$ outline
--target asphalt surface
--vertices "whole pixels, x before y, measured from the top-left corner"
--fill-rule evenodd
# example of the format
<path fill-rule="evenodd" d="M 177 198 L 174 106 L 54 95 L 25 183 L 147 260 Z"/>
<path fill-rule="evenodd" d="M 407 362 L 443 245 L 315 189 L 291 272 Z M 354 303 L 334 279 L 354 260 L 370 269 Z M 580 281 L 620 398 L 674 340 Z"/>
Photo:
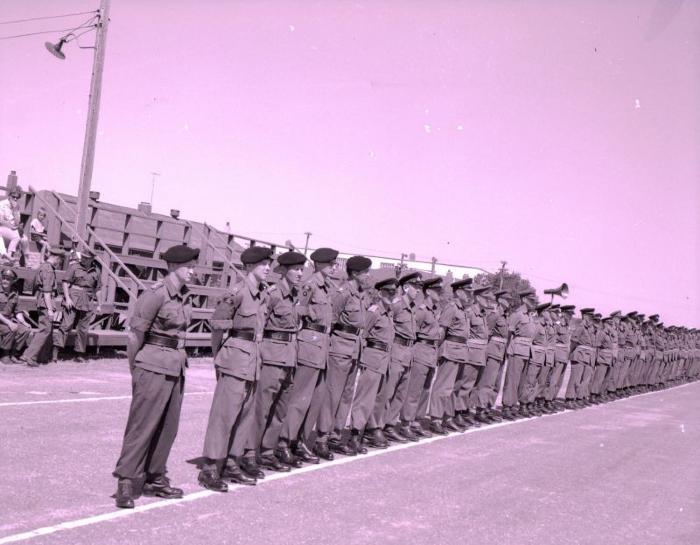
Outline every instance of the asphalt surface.
<path fill-rule="evenodd" d="M 187 461 L 200 455 L 214 380 L 210 359 L 194 360 L 189 373 L 180 431 L 169 462 L 171 481 L 186 490 L 183 502 L 141 498 L 135 511 L 116 510 L 111 497 L 116 485 L 111 473 L 118 455 L 129 404 L 130 383 L 126 360 L 99 360 L 84 364 L 64 362 L 35 370 L 13 366 L 0 368 L 0 462 L 4 473 L 0 485 L 0 544 L 12 542 L 50 543 L 151 544 L 235 543 L 354 544 L 396 543 L 561 544 L 700 544 L 700 382 L 591 408 L 486 428 L 355 458 L 338 457 L 338 461 L 267 479 L 254 488 L 232 487 L 228 494 L 212 494 L 197 485 L 195 467 Z"/>

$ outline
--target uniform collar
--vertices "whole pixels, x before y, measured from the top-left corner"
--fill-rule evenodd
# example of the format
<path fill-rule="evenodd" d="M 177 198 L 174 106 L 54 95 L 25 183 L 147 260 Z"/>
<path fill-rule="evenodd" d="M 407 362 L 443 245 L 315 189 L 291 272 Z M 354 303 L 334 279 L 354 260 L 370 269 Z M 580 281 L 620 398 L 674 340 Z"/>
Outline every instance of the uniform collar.
<path fill-rule="evenodd" d="M 251 280 L 247 274 L 244 280 L 244 281 L 244 282 L 246 286 L 250 292 L 253 297 L 258 297 L 260 294 L 260 289 L 259 284 L 256 283 Z"/>
<path fill-rule="evenodd" d="M 277 286 L 283 298 L 287 298 L 292 297 L 293 293 L 293 288 L 290 287 L 287 280 L 283 277 L 277 284 Z"/>
<path fill-rule="evenodd" d="M 182 284 L 178 281 L 174 275 L 174 273 L 170 273 L 165 277 L 164 282 L 165 287 L 170 297 L 174 297 L 179 296 L 183 298 L 188 294 L 190 290 L 184 283 Z"/>

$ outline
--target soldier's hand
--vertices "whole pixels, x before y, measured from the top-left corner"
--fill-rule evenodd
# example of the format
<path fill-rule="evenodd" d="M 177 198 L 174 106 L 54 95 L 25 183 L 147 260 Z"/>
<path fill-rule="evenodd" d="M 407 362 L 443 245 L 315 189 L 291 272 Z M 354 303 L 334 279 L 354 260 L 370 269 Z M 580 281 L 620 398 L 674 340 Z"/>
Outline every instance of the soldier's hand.
<path fill-rule="evenodd" d="M 19 325 L 13 322 L 11 322 L 8 324 L 8 328 L 9 328 L 11 332 L 15 332 L 17 330 L 18 326 Z"/>
<path fill-rule="evenodd" d="M 74 307 L 74 303 L 71 298 L 66 298 L 64 302 L 64 306 L 68 309 L 70 310 L 71 309 Z"/>

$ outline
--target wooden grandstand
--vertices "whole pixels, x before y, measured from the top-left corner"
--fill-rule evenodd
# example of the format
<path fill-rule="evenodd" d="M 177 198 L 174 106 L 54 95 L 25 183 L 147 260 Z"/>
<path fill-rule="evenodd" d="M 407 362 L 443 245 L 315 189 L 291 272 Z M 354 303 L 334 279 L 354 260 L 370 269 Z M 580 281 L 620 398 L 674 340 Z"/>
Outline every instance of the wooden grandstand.
<path fill-rule="evenodd" d="M 101 202 L 98 193 L 92 191 L 87 214 L 87 239 L 80 238 L 75 229 L 77 197 L 48 190 L 38 190 L 30 186 L 24 189 L 20 204 L 21 221 L 27 229 L 31 220 L 42 206 L 46 211 L 48 243 L 53 247 L 62 247 L 68 251 L 86 245 L 95 250 L 97 260 L 102 270 L 102 285 L 97 312 L 89 336 L 89 345 L 97 347 L 124 347 L 126 343 L 126 326 L 129 314 L 139 294 L 166 274 L 166 265 L 159 255 L 172 245 L 183 244 L 201 249 L 196 271 L 196 282 L 190 286 L 192 292 L 193 318 L 186 336 L 186 346 L 191 348 L 208 347 L 210 336 L 208 321 L 217 299 L 231 283 L 241 267 L 240 254 L 245 247 L 256 245 L 271 247 L 276 253 L 288 250 L 287 246 L 220 231 L 204 223 L 189 221 L 179 218 L 179 212 L 173 209 L 170 216 L 151 212 L 149 204 L 143 202 L 137 209 Z M 35 316 L 36 301 L 31 289 L 39 262 L 38 252 L 35 244 L 30 242 L 31 260 L 15 269 L 20 278 L 21 310 L 26 311 L 32 320 Z M 11 172 L 4 193 L 17 185 L 17 176 Z M 59 272 L 59 281 L 63 278 L 68 262 L 68 255 Z"/>

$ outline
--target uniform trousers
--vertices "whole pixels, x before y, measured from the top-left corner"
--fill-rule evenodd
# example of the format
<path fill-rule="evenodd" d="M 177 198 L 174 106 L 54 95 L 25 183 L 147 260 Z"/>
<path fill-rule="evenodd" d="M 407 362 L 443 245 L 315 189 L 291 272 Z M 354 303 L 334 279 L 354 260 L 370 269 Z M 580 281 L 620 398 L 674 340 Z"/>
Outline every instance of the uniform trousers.
<path fill-rule="evenodd" d="M 132 381 L 132 398 L 120 456 L 113 474 L 117 478 L 140 480 L 145 476 L 154 477 L 165 475 L 167 460 L 178 430 L 185 380 L 184 375 L 174 376 L 157 373 L 134 366 L 131 371 Z"/>
<path fill-rule="evenodd" d="M 586 364 L 583 370 L 580 386 L 581 397 L 588 398 L 590 394 L 590 387 L 594 371 L 594 364 Z"/>
<path fill-rule="evenodd" d="M 429 395 L 430 390 L 435 372 L 435 368 L 424 365 L 420 363 L 414 362 L 412 366 L 406 394 L 406 398 L 400 412 L 400 418 L 402 422 L 409 423 L 425 415 L 425 409 Z M 420 414 L 421 400 L 423 400 L 423 415 Z"/>
<path fill-rule="evenodd" d="M 607 377 L 612 371 L 612 367 L 601 363 L 597 363 L 594 368 L 593 372 L 593 376 L 591 380 L 590 393 L 598 395 L 604 393 L 604 384 Z"/>
<path fill-rule="evenodd" d="M 441 419 L 446 415 L 452 416 L 454 411 L 452 399 L 455 383 L 461 363 L 450 360 L 444 358 L 440 358 L 437 365 L 435 378 L 431 394 L 428 412 L 432 419 Z"/>
<path fill-rule="evenodd" d="M 372 428 L 377 427 L 371 420 L 374 409 L 379 402 L 379 398 L 385 398 L 385 394 L 379 392 L 386 391 L 385 385 L 387 378 L 387 374 L 378 372 L 360 365 L 359 376 L 351 410 L 351 426 L 353 431 L 363 432 L 366 426 Z"/>
<path fill-rule="evenodd" d="M 513 407 L 518 403 L 521 379 L 528 360 L 528 358 L 520 355 L 509 355 L 505 372 L 505 380 L 503 390 L 502 405 L 505 407 Z"/>
<path fill-rule="evenodd" d="M 485 366 L 480 368 L 475 387 L 475 405 L 480 408 L 490 408 L 494 406 L 498 393 L 498 379 L 503 359 L 488 356 Z"/>
<path fill-rule="evenodd" d="M 329 353 L 326 381 L 327 394 L 324 405 L 320 411 L 317 426 L 320 441 L 327 439 L 327 434 L 335 430 L 342 430 L 345 426 L 345 422 L 347 418 L 347 408 L 344 407 L 344 418 L 338 414 L 343 400 L 343 395 L 346 389 L 354 390 L 354 384 L 356 376 L 357 360 L 349 356 L 340 355 Z"/>
<path fill-rule="evenodd" d="M 565 395 L 566 399 L 579 399 L 582 397 L 581 392 L 581 383 L 584 371 L 584 368 L 588 366 L 581 362 L 571 361 L 571 371 Z"/>
<path fill-rule="evenodd" d="M 280 441 L 286 444 L 299 440 L 304 441 L 310 436 L 316 423 L 327 394 L 326 381 L 326 370 L 310 367 L 299 362 L 296 370 L 293 383 L 290 390 L 286 416 L 282 425 L 280 436 Z"/>
<path fill-rule="evenodd" d="M 616 384 L 616 388 L 619 389 L 628 386 L 628 374 L 633 360 L 638 358 L 624 358 L 621 366 L 619 374 L 617 378 Z"/>
<path fill-rule="evenodd" d="M 535 395 L 535 399 L 543 399 L 546 397 L 547 389 L 547 385 L 550 379 L 550 375 L 551 375 L 553 371 L 554 365 L 547 364 L 543 364 L 537 378 L 537 383 Z"/>
<path fill-rule="evenodd" d="M 39 308 L 38 324 L 38 328 L 24 353 L 24 358 L 35 362 L 38 358 L 48 340 L 52 338 L 53 330 L 53 320 L 49 317 L 45 308 Z"/>
<path fill-rule="evenodd" d="M 519 398 L 520 404 L 532 403 L 535 399 L 538 389 L 538 380 L 540 375 L 543 371 L 544 365 L 536 363 L 531 360 L 530 359 L 524 367 L 520 385 Z"/>
<path fill-rule="evenodd" d="M 465 412 L 475 405 L 475 399 L 472 395 L 480 372 L 484 366 L 469 363 L 465 363 L 460 365 L 457 376 L 455 380 L 455 384 L 453 398 L 454 411 L 459 412 Z"/>
<path fill-rule="evenodd" d="M 285 418 L 289 401 L 289 394 L 294 378 L 295 368 L 290 366 L 281 366 L 262 364 L 256 393 L 255 416 L 256 428 L 258 432 L 256 443 L 249 448 L 255 448 L 259 446 L 262 454 L 270 454 L 278 445 L 283 422 Z"/>
<path fill-rule="evenodd" d="M 203 456 L 207 461 L 203 469 L 215 469 L 218 462 L 230 458 L 241 456 L 247 446 L 251 444 L 250 438 L 251 434 L 255 434 L 255 412 L 256 382 L 243 379 L 226 374 L 217 370 L 217 381 L 210 411 L 204 443 Z"/>
<path fill-rule="evenodd" d="M 0 324 L 0 349 L 6 352 L 13 352 L 16 354 L 20 354 L 25 347 L 29 339 L 32 330 L 21 324 L 15 323 L 16 328 L 13 332 L 6 324 Z"/>
<path fill-rule="evenodd" d="M 389 365 L 387 376 L 385 401 L 383 405 L 377 404 L 375 411 L 373 412 L 372 423 L 378 427 L 382 428 L 388 425 L 392 426 L 397 424 L 401 410 L 406 400 L 412 369 L 412 365 L 404 366 L 401 361 L 392 359 Z"/>
<path fill-rule="evenodd" d="M 562 385 L 567 364 L 567 361 L 557 361 L 554 365 L 548 381 L 547 390 L 545 396 L 546 400 L 551 401 L 557 397 Z"/>
<path fill-rule="evenodd" d="M 79 310 L 74 307 L 70 309 L 63 307 L 63 314 L 61 322 L 54 334 L 54 341 L 55 345 L 61 348 L 65 348 L 67 337 L 71 329 L 75 328 L 75 336 L 74 351 L 80 353 L 85 353 L 87 345 L 88 335 L 88 330 L 94 316 L 94 312 L 86 310 Z"/>

